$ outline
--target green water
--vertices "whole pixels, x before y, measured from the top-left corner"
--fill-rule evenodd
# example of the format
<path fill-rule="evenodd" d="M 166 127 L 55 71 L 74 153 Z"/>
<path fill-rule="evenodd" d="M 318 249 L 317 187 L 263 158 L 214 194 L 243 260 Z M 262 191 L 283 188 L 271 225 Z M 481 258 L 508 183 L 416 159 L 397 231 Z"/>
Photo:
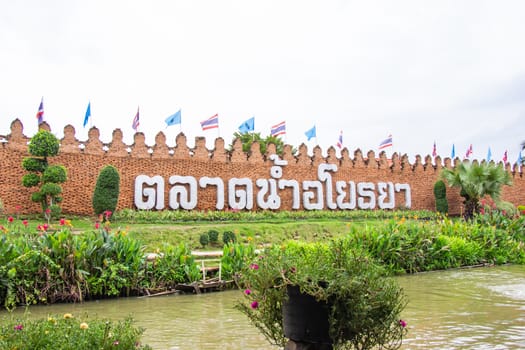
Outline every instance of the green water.
<path fill-rule="evenodd" d="M 525 266 L 504 266 L 500 267 L 466 269 L 418 274 L 398 278 L 408 297 L 409 303 L 402 316 L 408 323 L 408 336 L 403 342 L 403 349 L 525 349 Z M 106 318 L 119 319 L 131 314 L 138 325 L 147 329 L 142 340 L 156 349 L 184 350 L 191 349 L 279 349 L 270 345 L 247 320 L 244 315 L 232 307 L 241 296 L 238 290 L 197 295 L 175 295 L 145 298 L 127 298 L 86 303 L 31 307 L 30 312 L 35 317 L 69 312 L 79 315 L 87 313 L 91 317 L 97 316 Z M 20 308 L 15 312 L 24 312 Z"/>

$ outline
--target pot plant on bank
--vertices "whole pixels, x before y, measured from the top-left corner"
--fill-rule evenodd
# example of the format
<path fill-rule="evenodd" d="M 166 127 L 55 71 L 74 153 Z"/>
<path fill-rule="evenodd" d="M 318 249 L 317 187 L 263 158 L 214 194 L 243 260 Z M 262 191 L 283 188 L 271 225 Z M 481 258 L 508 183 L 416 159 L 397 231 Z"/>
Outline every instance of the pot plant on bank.
<path fill-rule="evenodd" d="M 237 282 L 245 297 L 236 305 L 264 335 L 270 343 L 290 349 L 398 349 L 401 345 L 402 339 L 407 330 L 405 321 L 400 319 L 400 314 L 406 305 L 406 299 L 402 290 L 383 268 L 375 263 L 363 253 L 351 248 L 347 240 L 342 239 L 324 243 L 304 243 L 290 242 L 283 245 L 270 247 L 265 250 L 238 275 Z"/>

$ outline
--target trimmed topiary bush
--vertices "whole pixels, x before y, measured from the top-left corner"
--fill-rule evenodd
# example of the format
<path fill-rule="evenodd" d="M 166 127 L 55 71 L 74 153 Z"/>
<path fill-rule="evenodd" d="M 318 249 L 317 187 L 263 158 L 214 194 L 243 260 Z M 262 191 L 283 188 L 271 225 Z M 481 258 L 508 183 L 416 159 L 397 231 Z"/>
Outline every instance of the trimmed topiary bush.
<path fill-rule="evenodd" d="M 92 203 L 95 214 L 99 215 L 108 211 L 112 213 L 114 212 L 117 206 L 120 190 L 120 176 L 117 169 L 110 165 L 106 165 L 101 171 L 98 176 L 95 189 L 93 194 Z"/>
<path fill-rule="evenodd" d="M 234 233 L 235 232 L 230 231 L 226 231 L 224 232 L 222 237 L 223 241 L 224 244 L 235 243 L 236 241 L 236 237 Z"/>
<path fill-rule="evenodd" d="M 59 140 L 51 133 L 45 130 L 41 130 L 31 138 L 28 147 L 31 157 L 24 158 L 22 162 L 22 167 L 29 172 L 22 177 L 22 186 L 30 188 L 40 186 L 40 189 L 31 194 L 32 201 L 40 203 L 45 216 L 48 220 L 52 217 L 56 218 L 60 216 L 61 210 L 59 204 L 62 200 L 61 194 L 62 190 L 61 184 L 67 180 L 67 172 L 65 167 L 61 165 L 48 165 L 48 157 L 56 156 L 59 151 Z"/>
<path fill-rule="evenodd" d="M 209 243 L 209 238 L 208 234 L 204 233 L 200 235 L 200 237 L 199 241 L 202 246 L 202 247 L 206 247 Z"/>
<path fill-rule="evenodd" d="M 209 239 L 209 243 L 214 244 L 218 242 L 218 240 L 219 232 L 216 230 L 209 230 L 207 234 Z"/>
<path fill-rule="evenodd" d="M 443 214 L 447 214 L 448 212 L 448 202 L 446 196 L 446 187 L 445 183 L 441 180 L 439 180 L 435 183 L 434 188 L 434 190 L 433 188 L 436 205 L 436 210 L 441 213 Z"/>

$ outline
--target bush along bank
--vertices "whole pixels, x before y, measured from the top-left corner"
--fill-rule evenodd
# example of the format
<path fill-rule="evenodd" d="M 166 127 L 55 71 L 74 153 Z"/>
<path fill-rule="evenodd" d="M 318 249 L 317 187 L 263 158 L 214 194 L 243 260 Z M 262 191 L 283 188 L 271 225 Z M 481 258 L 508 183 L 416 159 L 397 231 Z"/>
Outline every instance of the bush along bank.
<path fill-rule="evenodd" d="M 201 279 L 201 270 L 185 243 L 174 246 L 165 244 L 151 259 L 145 253 L 141 242 L 130 238 L 122 229 L 111 229 L 109 221 L 95 230 L 76 234 L 72 232 L 67 220 L 62 219 L 56 226 L 40 225 L 37 233 L 30 230 L 27 224 L 10 218 L 0 233 L 0 302 L 5 308 L 42 303 L 71 302 L 110 297 L 142 295 L 152 290 L 157 291 L 169 290 L 179 283 L 190 283 Z M 385 222 L 357 228 L 348 223 L 347 247 L 362 250 L 393 273 L 408 273 L 483 264 L 525 263 L 525 215 L 510 217 L 500 212 L 493 211 L 475 217 L 472 221 L 452 220 L 447 218 L 425 221 L 395 217 Z M 265 247 L 235 243 L 225 244 L 222 259 L 222 279 L 231 279 Z"/>
<path fill-rule="evenodd" d="M 425 222 L 407 220 L 403 218 L 390 220 L 384 224 L 357 230 L 351 227 L 347 237 L 355 248 L 362 248 L 380 263 L 394 273 L 409 273 L 462 267 L 463 266 L 503 264 L 510 263 L 525 264 L 525 216 L 509 218 L 501 214 L 491 216 L 487 215 L 478 215 L 471 221 L 445 219 Z"/>
<path fill-rule="evenodd" d="M 175 246 L 166 246 L 152 259 L 148 259 L 140 242 L 128 237 L 125 231 L 111 229 L 108 221 L 96 230 L 76 234 L 72 232 L 67 220 L 61 219 L 58 226 L 39 225 L 38 232 L 29 231 L 26 221 L 21 225 L 10 218 L 0 237 L 0 301 L 5 308 L 9 309 L 19 305 L 28 305 L 40 303 L 73 302 L 106 297 L 140 295 L 150 289 L 168 289 L 179 283 L 197 281 L 200 277 L 200 272 L 189 249 L 183 244 Z"/>
<path fill-rule="evenodd" d="M 86 316 L 77 317 L 69 312 L 63 315 L 51 315 L 44 319 L 33 320 L 26 317 L 18 318 L 12 317 L 4 317 L 0 323 L 0 348 L 24 350 L 43 349 L 66 350 L 87 349 L 108 350 L 106 349 L 148 350 L 153 349 L 149 346 L 141 344 L 140 338 L 145 329 L 135 327 L 132 320 L 128 318 L 122 321 L 114 321 L 99 319 L 92 319 Z"/>

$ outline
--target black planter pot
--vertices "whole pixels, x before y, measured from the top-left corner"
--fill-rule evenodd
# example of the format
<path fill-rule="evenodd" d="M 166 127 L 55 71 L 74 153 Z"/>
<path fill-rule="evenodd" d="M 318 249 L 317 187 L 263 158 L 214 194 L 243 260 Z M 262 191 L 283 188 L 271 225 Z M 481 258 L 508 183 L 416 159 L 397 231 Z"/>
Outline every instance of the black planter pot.
<path fill-rule="evenodd" d="M 283 305 L 283 328 L 285 336 L 292 341 L 302 343 L 309 343 L 323 345 L 322 348 L 325 349 L 331 348 L 332 341 L 329 335 L 328 306 L 326 303 L 318 302 L 314 297 L 300 292 L 300 288 L 296 286 L 287 286 L 288 300 Z"/>

